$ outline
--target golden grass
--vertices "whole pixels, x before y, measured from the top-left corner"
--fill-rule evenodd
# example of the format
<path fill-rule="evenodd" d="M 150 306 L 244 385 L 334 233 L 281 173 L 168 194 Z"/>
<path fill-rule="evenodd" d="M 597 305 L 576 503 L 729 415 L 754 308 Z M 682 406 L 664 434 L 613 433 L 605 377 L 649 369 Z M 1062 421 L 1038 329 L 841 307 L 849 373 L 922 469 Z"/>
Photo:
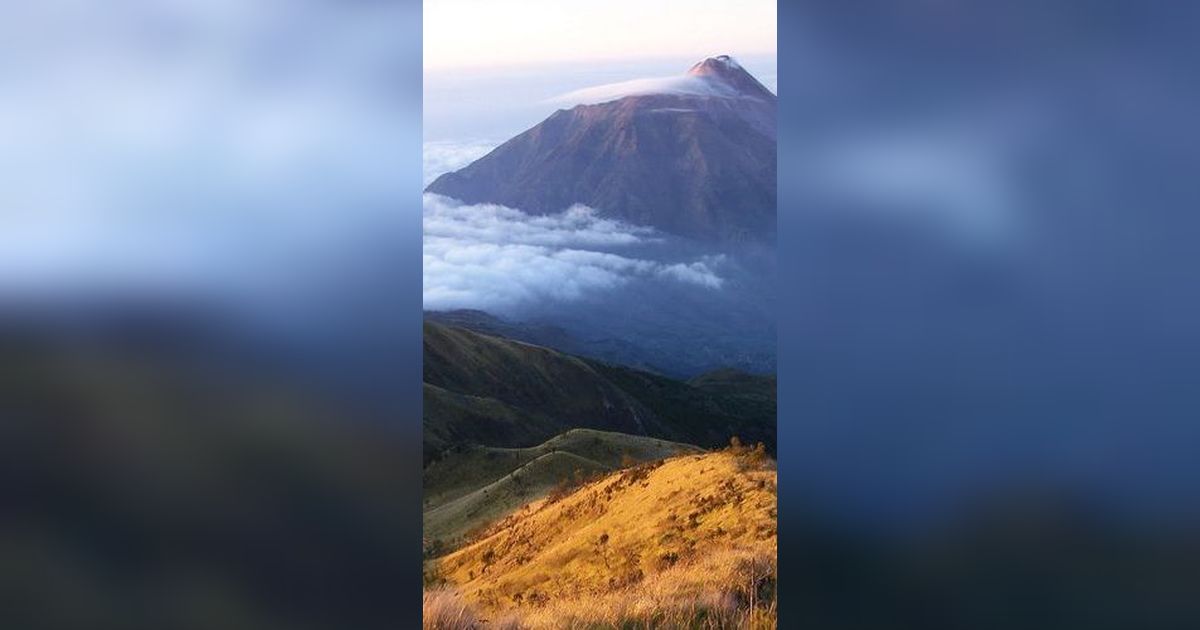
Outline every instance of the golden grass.
<path fill-rule="evenodd" d="M 602 594 L 553 602 L 541 607 L 528 607 L 521 618 L 522 627 L 531 629 L 554 628 L 697 628 L 706 629 L 751 628 L 756 630 L 775 627 L 776 612 L 775 591 L 776 564 L 774 550 L 725 550 L 699 556 L 694 560 L 647 577 L 637 583 Z"/>
<path fill-rule="evenodd" d="M 422 609 L 423 627 L 428 630 L 472 630 L 480 627 L 480 621 L 475 607 L 464 599 L 456 590 L 445 588 L 427 589 L 423 595 L 423 605 Z"/>
<path fill-rule="evenodd" d="M 495 525 L 477 541 L 432 565 L 440 580 L 458 591 L 494 623 L 507 615 L 506 624 L 525 628 L 657 627 L 716 628 L 773 628 L 775 623 L 776 475 L 769 462 L 744 449 L 701 455 L 688 455 L 630 468 L 585 485 L 560 501 L 536 501 Z"/>
<path fill-rule="evenodd" d="M 424 477 L 425 507 L 423 515 L 424 534 L 433 546 L 431 556 L 437 556 L 457 548 L 466 540 L 477 538 L 473 531 L 493 523 L 530 502 L 560 491 L 578 477 L 589 477 L 642 462 L 685 453 L 703 453 L 698 447 L 648 437 L 585 429 L 572 429 L 535 447 L 523 448 L 477 447 L 447 454 L 443 459 L 428 466 Z"/>

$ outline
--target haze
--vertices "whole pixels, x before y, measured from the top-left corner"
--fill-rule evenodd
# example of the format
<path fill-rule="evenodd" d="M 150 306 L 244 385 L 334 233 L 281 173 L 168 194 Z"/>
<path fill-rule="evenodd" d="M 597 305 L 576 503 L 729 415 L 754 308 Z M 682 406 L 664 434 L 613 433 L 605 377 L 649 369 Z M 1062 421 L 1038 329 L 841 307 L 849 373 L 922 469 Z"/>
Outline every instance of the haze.
<path fill-rule="evenodd" d="M 744 55 L 774 53 L 776 44 L 776 3 L 772 0 L 755 0 L 746 2 L 689 0 L 666 0 L 649 3 L 636 0 L 618 0 L 601 3 L 590 0 L 532 0 L 528 1 L 432 0 L 424 3 L 424 63 L 426 70 L 490 67 L 559 62 L 674 57 L 702 58 L 725 51 L 737 51 Z"/>

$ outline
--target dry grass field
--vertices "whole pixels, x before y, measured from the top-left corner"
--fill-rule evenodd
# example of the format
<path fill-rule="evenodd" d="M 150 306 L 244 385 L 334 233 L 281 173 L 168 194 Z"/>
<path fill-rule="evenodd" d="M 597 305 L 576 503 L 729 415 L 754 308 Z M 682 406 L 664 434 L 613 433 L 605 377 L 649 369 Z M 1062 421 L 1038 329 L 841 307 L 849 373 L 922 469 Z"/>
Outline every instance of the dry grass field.
<path fill-rule="evenodd" d="M 485 530 L 472 544 L 430 563 L 427 569 L 428 590 L 425 597 L 426 628 L 775 628 L 776 528 L 776 475 L 772 461 L 760 450 L 739 447 L 711 453 L 683 455 L 629 467 L 584 484 L 568 493 L 560 492 L 529 504 Z"/>

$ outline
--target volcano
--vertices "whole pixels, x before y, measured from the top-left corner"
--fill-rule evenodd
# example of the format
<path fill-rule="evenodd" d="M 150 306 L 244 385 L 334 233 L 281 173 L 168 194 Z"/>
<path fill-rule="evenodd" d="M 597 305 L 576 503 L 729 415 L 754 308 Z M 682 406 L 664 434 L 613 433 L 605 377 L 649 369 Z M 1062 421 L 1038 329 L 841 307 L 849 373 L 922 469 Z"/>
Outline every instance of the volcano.
<path fill-rule="evenodd" d="M 609 100 L 562 109 L 462 169 L 444 174 L 425 189 L 469 204 L 496 203 L 537 215 L 558 213 L 577 203 L 592 207 L 602 216 L 705 242 L 773 242 L 775 237 L 776 198 L 777 97 L 731 57 L 723 55 L 697 62 L 683 75 L 666 80 L 635 81 L 614 86 Z M 582 90 L 578 96 L 605 94 L 604 90 Z"/>

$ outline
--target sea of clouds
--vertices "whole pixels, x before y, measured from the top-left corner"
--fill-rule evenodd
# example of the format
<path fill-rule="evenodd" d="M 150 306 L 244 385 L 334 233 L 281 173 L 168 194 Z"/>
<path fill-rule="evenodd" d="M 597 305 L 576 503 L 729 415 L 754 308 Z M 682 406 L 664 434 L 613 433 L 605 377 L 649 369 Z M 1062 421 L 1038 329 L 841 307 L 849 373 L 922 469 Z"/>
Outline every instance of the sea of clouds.
<path fill-rule="evenodd" d="M 464 204 L 437 194 L 424 195 L 423 301 L 425 309 L 438 310 L 469 308 L 506 313 L 537 306 L 574 301 L 636 282 L 667 282 L 708 289 L 720 289 L 725 281 L 717 273 L 725 262 L 724 256 L 702 256 L 688 260 L 678 260 L 670 239 L 648 227 L 636 226 L 599 216 L 595 210 L 577 204 L 558 214 L 536 216 L 498 204 Z"/>
<path fill-rule="evenodd" d="M 438 310 L 469 308 L 505 313 L 546 304 L 570 302 L 638 282 L 662 281 L 706 289 L 720 289 L 726 281 L 717 273 L 727 261 L 723 256 L 685 254 L 671 238 L 649 227 L 633 225 L 601 216 L 594 209 L 578 204 L 550 215 L 533 215 L 499 204 L 464 204 L 446 196 L 426 193 L 423 200 L 423 300 L 425 309 Z M 445 172 L 459 169 L 491 150 L 493 144 L 479 141 L 451 142 L 442 141 L 425 143 L 424 170 L 426 183 Z"/>

